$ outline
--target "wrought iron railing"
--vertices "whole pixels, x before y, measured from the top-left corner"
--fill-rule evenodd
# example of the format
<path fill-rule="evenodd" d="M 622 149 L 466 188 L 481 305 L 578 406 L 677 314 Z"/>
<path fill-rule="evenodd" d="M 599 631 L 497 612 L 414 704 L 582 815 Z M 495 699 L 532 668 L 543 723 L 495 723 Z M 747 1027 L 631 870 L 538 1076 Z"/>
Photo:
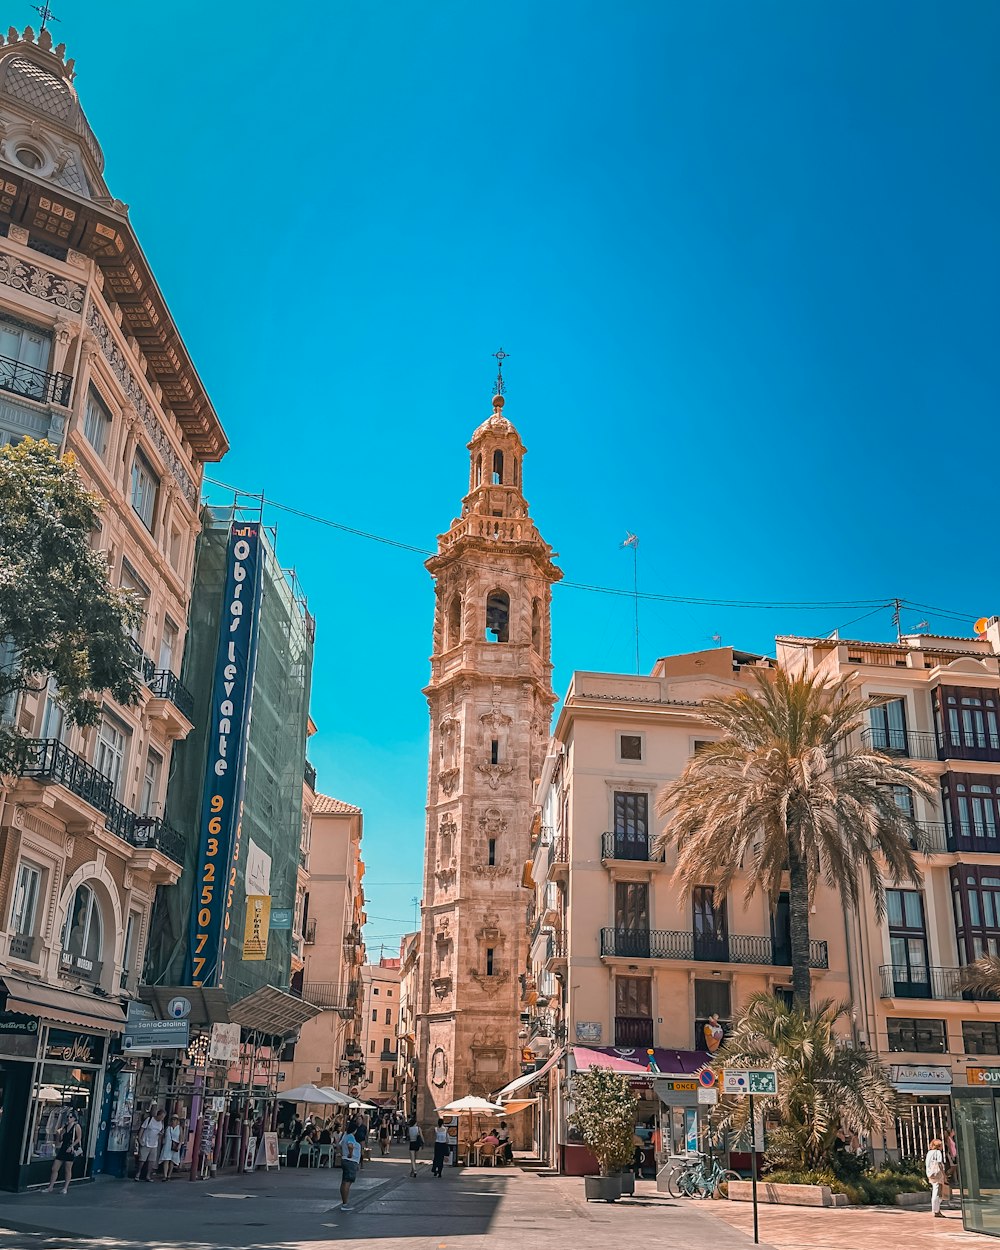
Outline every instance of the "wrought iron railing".
<path fill-rule="evenodd" d="M 179 863 L 183 863 L 185 838 L 160 817 L 140 816 L 116 799 L 112 780 L 56 739 L 26 739 L 20 745 L 21 760 L 17 775 L 42 782 L 62 785 L 102 813 L 108 831 L 136 847 L 158 849 Z"/>
<path fill-rule="evenodd" d="M 639 1017 L 623 1017 L 615 1016 L 615 1038 L 614 1043 L 616 1047 L 625 1047 L 648 1048 L 653 1046 L 653 1018 Z"/>
<path fill-rule="evenodd" d="M 193 720 L 194 708 L 194 697 L 171 670 L 155 670 L 147 681 L 148 687 L 154 698 L 162 698 L 168 700 L 189 720 Z"/>
<path fill-rule="evenodd" d="M 938 746 L 935 735 L 929 732 L 871 727 L 861 731 L 862 744 L 868 748 L 890 754 L 925 760 L 935 760 L 939 758 Z"/>
<path fill-rule="evenodd" d="M 565 831 L 556 835 L 553 835 L 551 857 L 550 863 L 554 864 L 558 863 L 563 864 L 568 864 L 568 836 Z"/>
<path fill-rule="evenodd" d="M 0 355 L 0 389 L 38 402 L 69 406 L 73 377 L 61 372 L 52 373 L 5 356 Z"/>
<path fill-rule="evenodd" d="M 924 853 L 936 853 L 945 852 L 950 849 L 946 825 L 942 822 L 935 822 L 919 821 L 917 837 L 911 841 L 915 849 Z"/>
<path fill-rule="evenodd" d="M 316 787 L 317 775 L 316 768 L 307 760 L 304 766 L 304 781 L 309 788 L 315 791 Z"/>
<path fill-rule="evenodd" d="M 907 998 L 949 1000 L 973 999 L 978 995 L 962 988 L 960 980 L 962 970 L 956 967 L 884 965 L 880 966 L 881 998 Z"/>
<path fill-rule="evenodd" d="M 314 917 L 307 920 L 305 926 L 305 930 L 303 936 L 305 944 L 315 944 L 317 931 L 317 919 Z"/>
<path fill-rule="evenodd" d="M 342 1014 L 353 1015 L 358 1001 L 358 987 L 356 982 L 303 982 L 302 995 L 303 1000 L 323 1009 L 337 1011 Z"/>
<path fill-rule="evenodd" d="M 601 955 L 632 958 L 671 959 L 765 966 L 789 966 L 785 957 L 789 950 L 784 944 L 776 948 L 771 938 L 766 936 L 730 934 L 726 937 L 696 934 L 692 931 L 632 930 L 605 928 L 601 932 Z M 825 970 L 828 966 L 828 950 L 826 941 L 810 940 L 809 967 Z"/>
<path fill-rule="evenodd" d="M 656 854 L 653 848 L 653 843 L 647 838 L 632 838 L 621 832 L 605 832 L 602 836 L 602 860 L 622 860 L 648 862 L 662 862 L 664 858 L 663 850 Z"/>
<path fill-rule="evenodd" d="M 147 687 L 152 681 L 156 672 L 155 665 L 152 660 L 147 657 L 138 643 L 134 639 L 129 639 L 129 646 L 133 654 L 133 668 Z"/>

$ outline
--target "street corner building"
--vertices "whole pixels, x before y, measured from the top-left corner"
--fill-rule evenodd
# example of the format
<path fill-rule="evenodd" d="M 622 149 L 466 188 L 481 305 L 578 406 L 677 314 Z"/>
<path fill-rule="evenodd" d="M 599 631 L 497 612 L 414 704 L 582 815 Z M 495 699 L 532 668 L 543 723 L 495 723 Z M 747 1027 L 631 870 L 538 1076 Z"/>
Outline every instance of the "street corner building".
<path fill-rule="evenodd" d="M 524 961 L 524 905 L 520 882 L 528 853 L 534 787 L 542 769 L 553 704 L 550 655 L 551 586 L 561 577 L 550 548 L 533 524 L 522 489 L 523 445 L 516 429 L 503 413 L 504 396 L 495 396 L 492 413 L 470 440 L 470 482 L 460 512 L 426 564 L 436 583 L 431 680 L 425 691 L 431 716 L 421 951 L 417 994 L 416 1111 L 424 1125 L 433 1122 L 434 1108 L 470 1093 L 488 1096 L 522 1071 L 518 1035 L 518 974 Z"/>
<path fill-rule="evenodd" d="M 30 29 L 0 39 L 0 444 L 33 436 L 74 454 L 81 477 L 107 502 L 93 543 L 105 554 L 112 582 L 132 592 L 143 609 L 132 635 L 135 665 L 144 685 L 139 703 L 125 708 L 106 696 L 99 725 L 85 731 L 66 724 L 54 688 L 25 692 L 0 712 L 28 741 L 21 772 L 0 789 L 0 1101 L 0 1188 L 15 1189 L 48 1180 L 59 1135 L 71 1110 L 82 1121 L 84 1153 L 73 1167 L 74 1179 L 92 1174 L 106 1151 L 113 1057 L 144 962 L 156 889 L 179 881 L 184 857 L 183 841 L 163 817 L 174 748 L 192 732 L 195 703 L 178 676 L 185 642 L 203 466 L 224 456 L 228 442 L 133 231 L 126 208 L 103 181 L 104 158 L 75 90 L 73 65 L 45 30 L 36 37 Z"/>

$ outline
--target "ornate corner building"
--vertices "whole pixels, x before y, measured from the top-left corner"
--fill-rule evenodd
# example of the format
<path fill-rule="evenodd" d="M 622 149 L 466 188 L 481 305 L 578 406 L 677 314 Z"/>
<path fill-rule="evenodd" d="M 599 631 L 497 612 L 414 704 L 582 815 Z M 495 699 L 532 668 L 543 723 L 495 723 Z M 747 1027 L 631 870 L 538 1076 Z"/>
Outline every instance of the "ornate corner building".
<path fill-rule="evenodd" d="M 460 516 L 438 540 L 438 553 L 426 562 L 436 586 L 431 682 L 425 689 L 431 719 L 420 977 L 417 999 L 417 1113 L 426 1124 L 436 1107 L 469 1093 L 488 1096 L 520 1073 L 518 978 L 526 954 L 525 913 L 520 879 L 529 850 L 534 785 L 541 771 L 555 697 L 551 685 L 550 632 L 551 587 L 562 575 L 529 515 L 522 489 L 524 447 L 514 426 L 503 414 L 504 398 L 495 396 L 492 415 L 475 432 L 470 443 L 470 481 Z"/>

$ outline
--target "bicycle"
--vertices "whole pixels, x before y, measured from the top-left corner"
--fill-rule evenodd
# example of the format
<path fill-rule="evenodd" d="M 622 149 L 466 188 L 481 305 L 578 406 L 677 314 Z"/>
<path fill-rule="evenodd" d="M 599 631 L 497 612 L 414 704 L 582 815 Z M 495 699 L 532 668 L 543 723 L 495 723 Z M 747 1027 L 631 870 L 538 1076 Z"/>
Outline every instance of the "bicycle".
<path fill-rule="evenodd" d="M 691 1160 L 681 1166 L 667 1177 L 667 1190 L 671 1197 L 709 1198 L 728 1197 L 728 1186 L 731 1181 L 741 1180 L 739 1173 L 725 1169 L 716 1158 L 701 1154 L 695 1160 Z"/>

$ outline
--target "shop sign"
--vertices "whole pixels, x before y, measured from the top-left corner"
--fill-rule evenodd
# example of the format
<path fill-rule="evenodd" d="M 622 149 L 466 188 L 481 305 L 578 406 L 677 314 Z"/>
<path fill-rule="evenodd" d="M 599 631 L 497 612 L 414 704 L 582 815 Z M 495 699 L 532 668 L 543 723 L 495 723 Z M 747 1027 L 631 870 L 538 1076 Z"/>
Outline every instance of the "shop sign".
<path fill-rule="evenodd" d="M 50 1061 L 98 1065 L 102 1062 L 105 1039 L 99 1036 L 73 1033 L 69 1031 L 50 1029 L 45 1049 L 45 1058 Z"/>
<path fill-rule="evenodd" d="M 671 1092 L 692 1092 L 698 1090 L 699 1084 L 696 1079 L 684 1080 L 671 1079 L 665 1080 L 659 1078 L 656 1082 L 656 1088 Z"/>
<path fill-rule="evenodd" d="M 37 1017 L 8 1012 L 0 1012 L 0 1036 L 16 1035 L 21 1036 L 36 1036 L 39 1028 L 39 1021 Z"/>
<path fill-rule="evenodd" d="M 967 1083 L 971 1086 L 1000 1086 L 1000 1068 L 992 1067 L 977 1067 L 967 1067 L 966 1072 Z"/>
<path fill-rule="evenodd" d="M 293 908 L 272 908 L 270 915 L 270 929 L 275 931 L 280 930 L 291 930 L 293 919 Z"/>
<path fill-rule="evenodd" d="M 223 1024 L 217 1023 L 212 1026 L 210 1045 L 210 1059 L 231 1064 L 239 1061 L 240 1053 L 240 1024 Z"/>
<path fill-rule="evenodd" d="M 952 1082 L 952 1073 L 950 1067 L 938 1065 L 899 1064 L 891 1066 L 891 1079 L 894 1085 L 899 1083 L 950 1086 Z"/>
<path fill-rule="evenodd" d="M 595 1042 L 600 1043 L 602 1038 L 602 1027 L 601 1022 L 587 1021 L 577 1021 L 575 1025 L 576 1035 L 577 1042 Z"/>
<path fill-rule="evenodd" d="M 232 524 L 229 535 L 226 578 L 210 710 L 209 747 L 199 827 L 199 842 L 189 924 L 189 938 L 185 982 L 196 987 L 222 985 L 240 847 L 241 815 L 246 769 L 248 726 L 256 660 L 264 551 L 258 524 Z"/>

